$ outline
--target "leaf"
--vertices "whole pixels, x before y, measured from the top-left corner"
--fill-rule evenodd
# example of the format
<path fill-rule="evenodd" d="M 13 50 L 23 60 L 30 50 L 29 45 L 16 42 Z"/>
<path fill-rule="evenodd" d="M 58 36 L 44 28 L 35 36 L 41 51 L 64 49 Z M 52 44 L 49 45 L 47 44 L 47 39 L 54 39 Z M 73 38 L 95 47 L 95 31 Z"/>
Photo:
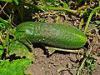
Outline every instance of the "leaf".
<path fill-rule="evenodd" d="M 5 25 L 2 23 L 0 23 L 0 31 L 4 29 L 5 29 Z"/>
<path fill-rule="evenodd" d="M 51 2 L 55 2 L 55 0 L 46 0 L 44 1 Z"/>
<path fill-rule="evenodd" d="M 78 3 L 81 3 L 85 0 L 77 0 Z"/>
<path fill-rule="evenodd" d="M 94 22 L 98 25 L 100 25 L 100 21 L 98 20 Z"/>
<path fill-rule="evenodd" d="M 85 62 L 85 65 L 90 73 L 94 72 L 93 71 L 96 67 L 96 61 L 94 57 L 90 56 L 89 56 Z"/>
<path fill-rule="evenodd" d="M 17 5 L 18 5 L 20 0 L 0 0 L 1 1 L 8 2 L 12 3 L 13 2 Z"/>
<path fill-rule="evenodd" d="M 64 8 L 69 9 L 69 7 L 67 3 L 62 1 L 60 2 L 62 3 Z"/>
<path fill-rule="evenodd" d="M 1 1 L 8 2 L 12 2 L 12 0 L 0 0 Z"/>
<path fill-rule="evenodd" d="M 27 59 L 17 59 L 19 60 L 14 60 L 10 62 L 11 61 L 7 60 L 0 61 L 0 75 L 25 75 L 24 72 L 28 67 L 31 63 L 31 61 Z"/>
<path fill-rule="evenodd" d="M 35 58 L 33 53 L 28 51 L 30 50 L 23 44 L 17 41 L 13 41 L 13 43 L 12 41 L 8 49 L 9 51 L 9 55 L 17 54 L 16 55 L 16 56 L 25 57 L 34 61 Z"/>
<path fill-rule="evenodd" d="M 0 45 L 0 59 L 3 53 L 3 47 L 4 46 Z"/>
<path fill-rule="evenodd" d="M 11 22 L 10 24 L 7 20 L 5 20 L 0 17 L 0 30 L 6 29 L 5 30 L 12 28 Z"/>

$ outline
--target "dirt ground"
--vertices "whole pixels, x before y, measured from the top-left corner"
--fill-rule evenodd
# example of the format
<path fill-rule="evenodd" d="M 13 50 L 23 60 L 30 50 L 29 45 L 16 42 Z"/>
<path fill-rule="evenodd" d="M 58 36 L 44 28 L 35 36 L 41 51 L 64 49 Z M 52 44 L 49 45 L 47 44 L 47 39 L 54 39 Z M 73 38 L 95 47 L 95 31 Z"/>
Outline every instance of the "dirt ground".
<path fill-rule="evenodd" d="M 79 66 L 80 62 L 81 61 L 83 56 L 81 55 L 69 53 L 57 52 L 56 52 L 49 57 L 46 56 L 48 55 L 45 55 L 43 50 L 39 48 L 35 48 L 35 50 L 36 60 L 34 64 L 32 64 L 28 70 L 28 74 L 29 73 L 33 75 L 76 75 L 77 70 Z M 93 73 L 92 75 L 100 75 L 100 57 L 97 58 L 97 63 L 96 68 Z M 85 71 L 84 75 L 89 75 L 87 74 L 86 73 L 86 72 Z"/>

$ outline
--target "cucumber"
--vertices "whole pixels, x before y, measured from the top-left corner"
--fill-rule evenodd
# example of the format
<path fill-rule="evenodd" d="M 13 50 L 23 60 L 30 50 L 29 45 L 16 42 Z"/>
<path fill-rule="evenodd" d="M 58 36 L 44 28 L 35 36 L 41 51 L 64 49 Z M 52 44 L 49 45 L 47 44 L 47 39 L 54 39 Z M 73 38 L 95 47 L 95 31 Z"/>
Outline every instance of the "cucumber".
<path fill-rule="evenodd" d="M 67 48 L 71 49 L 75 48 L 79 48 L 85 45 L 85 44 L 87 40 L 87 38 L 84 33 L 80 30 L 68 24 L 63 24 L 49 23 L 33 22 L 25 22 L 20 24 L 16 27 L 16 31 L 15 35 L 16 39 L 24 43 L 24 42 L 29 41 L 33 43 L 41 43 L 45 45 L 51 46 L 59 48 Z"/>

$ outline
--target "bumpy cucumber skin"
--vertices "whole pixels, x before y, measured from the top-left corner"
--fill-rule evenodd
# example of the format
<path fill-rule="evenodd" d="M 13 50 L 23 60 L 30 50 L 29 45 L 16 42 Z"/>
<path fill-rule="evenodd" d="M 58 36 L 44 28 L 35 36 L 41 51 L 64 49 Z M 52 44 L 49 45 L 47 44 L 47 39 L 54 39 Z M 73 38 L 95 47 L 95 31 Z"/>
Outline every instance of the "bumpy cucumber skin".
<path fill-rule="evenodd" d="M 17 40 L 21 41 L 22 42 L 30 41 L 36 43 L 42 43 L 46 45 L 48 45 L 59 48 L 68 48 L 72 49 L 75 48 L 79 48 L 83 46 L 84 46 L 85 42 L 86 44 L 87 38 L 84 34 L 83 32 L 76 28 L 72 26 L 66 24 L 62 24 L 50 23 L 52 24 L 48 23 L 32 22 L 24 22 L 17 26 L 15 35 Z"/>

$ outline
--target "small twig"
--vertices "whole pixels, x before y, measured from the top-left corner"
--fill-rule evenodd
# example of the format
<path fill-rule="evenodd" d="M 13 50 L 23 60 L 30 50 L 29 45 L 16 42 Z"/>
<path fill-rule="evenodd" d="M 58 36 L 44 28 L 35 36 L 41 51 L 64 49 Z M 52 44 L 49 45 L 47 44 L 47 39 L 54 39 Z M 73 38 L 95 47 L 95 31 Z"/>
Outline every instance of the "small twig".
<path fill-rule="evenodd" d="M 0 13 L 1 15 L 1 13 L 8 3 L 5 3 L 3 7 L 1 8 Z"/>
<path fill-rule="evenodd" d="M 82 69 L 84 66 L 85 62 L 87 58 L 84 58 L 84 59 L 81 64 L 81 65 L 78 70 L 76 75 L 80 75 L 80 73 Z"/>
<path fill-rule="evenodd" d="M 0 7 L 1 8 L 0 13 L 1 15 L 2 11 L 9 19 L 9 15 L 4 11 L 4 9 L 7 5 L 9 3 L 6 2 L 3 7 Z"/>
<path fill-rule="evenodd" d="M 3 10 L 2 12 L 9 18 L 9 15 Z"/>

